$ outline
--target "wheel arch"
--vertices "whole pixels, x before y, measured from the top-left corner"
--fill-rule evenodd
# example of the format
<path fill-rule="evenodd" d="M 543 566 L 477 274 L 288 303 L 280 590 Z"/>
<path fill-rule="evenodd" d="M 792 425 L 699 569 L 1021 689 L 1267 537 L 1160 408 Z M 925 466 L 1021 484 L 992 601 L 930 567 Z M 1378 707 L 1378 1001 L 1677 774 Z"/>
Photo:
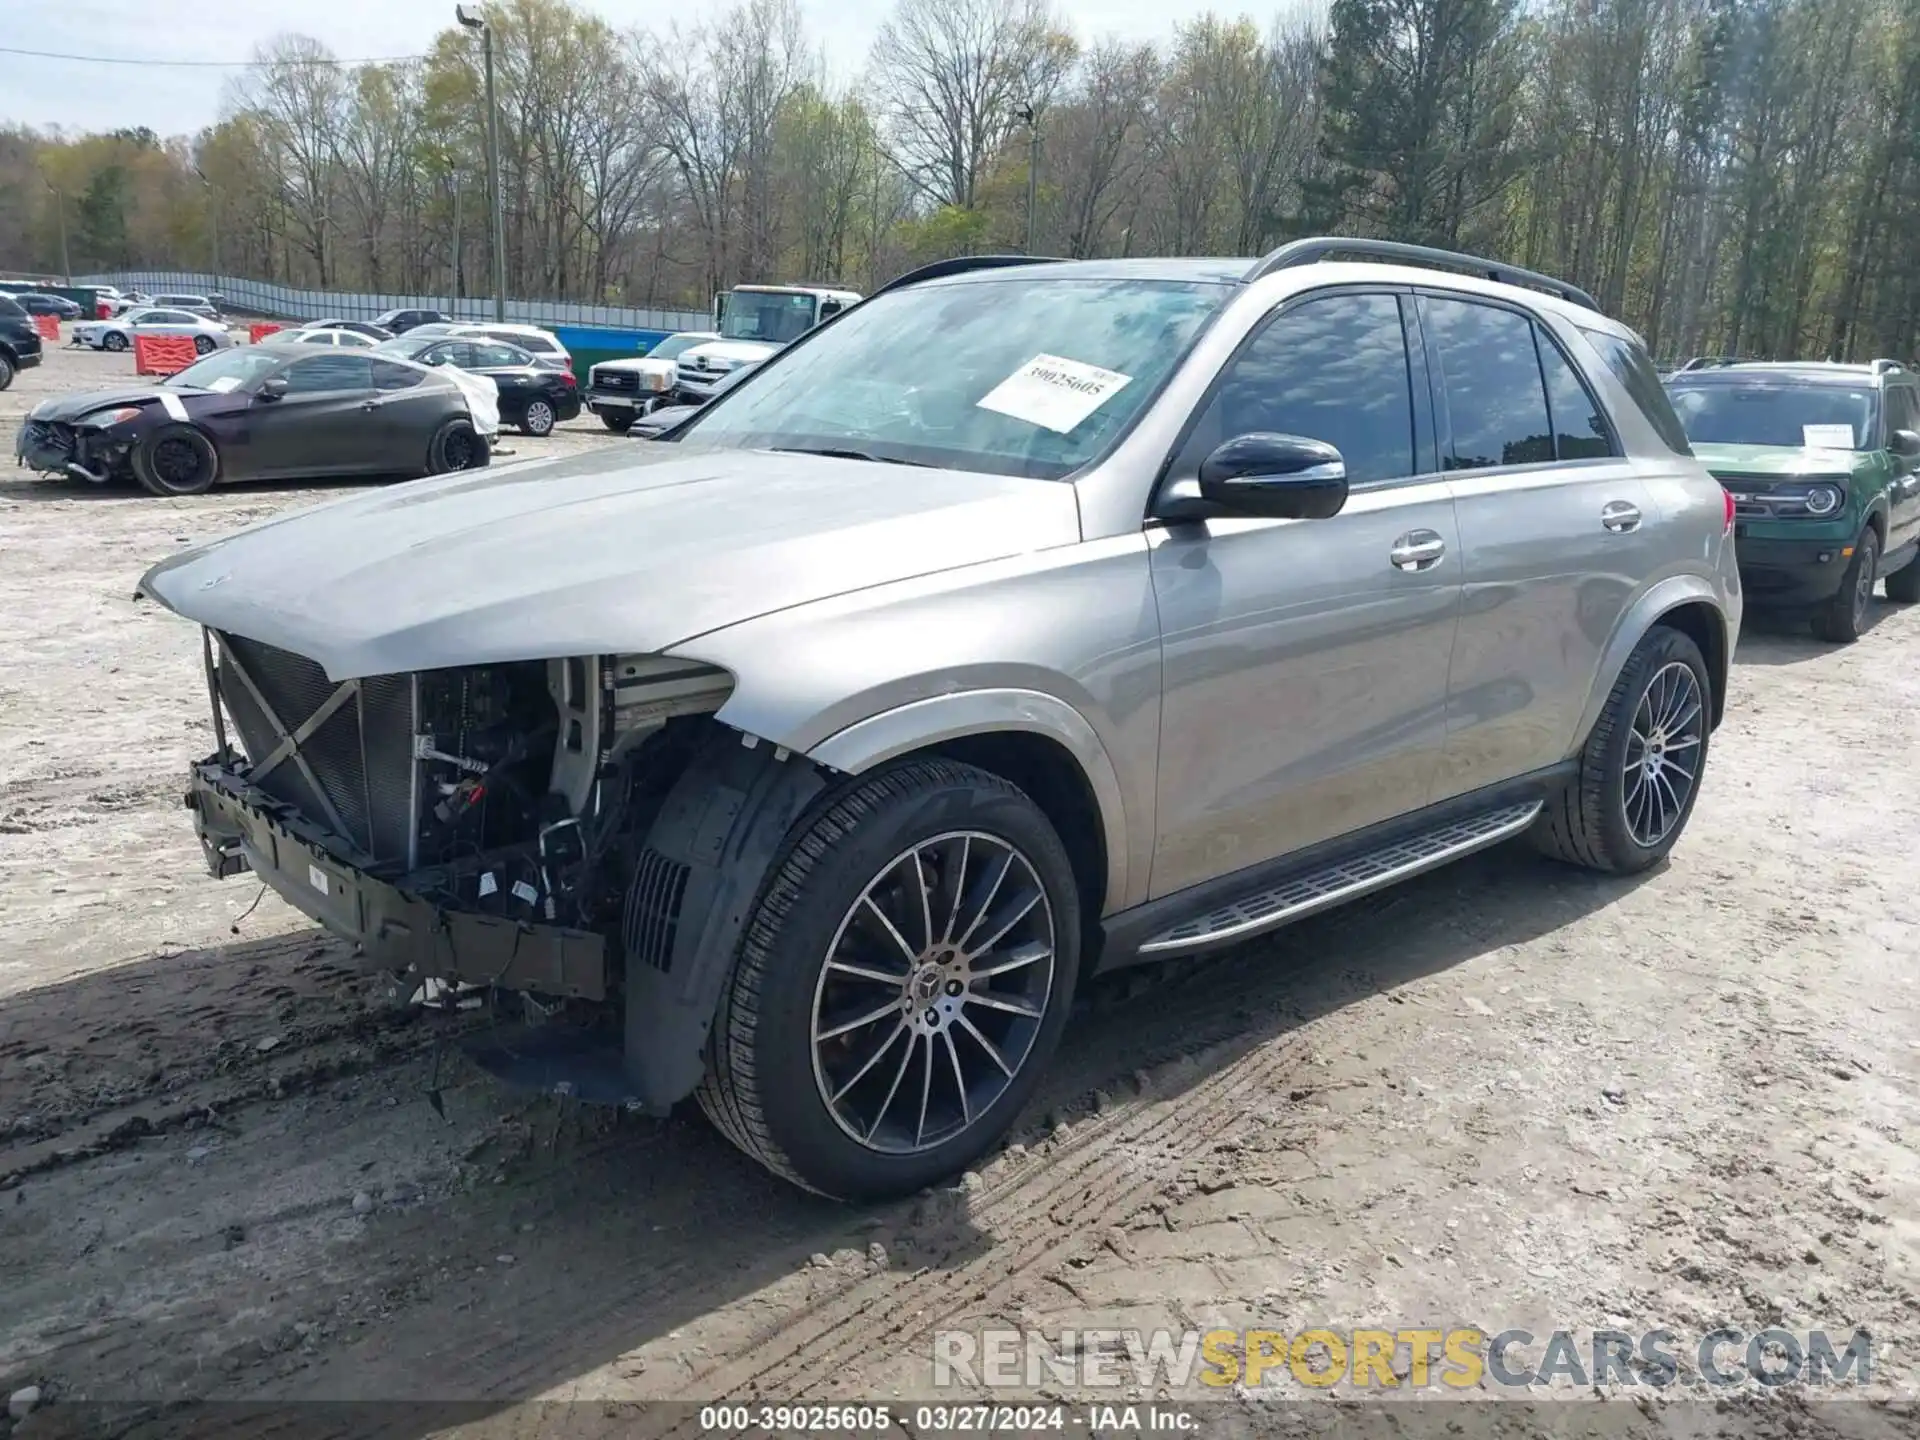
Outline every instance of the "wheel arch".
<path fill-rule="evenodd" d="M 1606 647 L 1568 753 L 1576 756 L 1586 742 L 1622 670 L 1644 636 L 1656 625 L 1666 625 L 1688 635 L 1700 648 L 1708 666 L 1712 689 L 1711 725 L 1717 727 L 1723 717 L 1732 646 L 1728 619 L 1710 583 L 1702 576 L 1684 575 L 1670 577 L 1650 588 L 1625 613 Z"/>
<path fill-rule="evenodd" d="M 1071 853 L 1090 923 L 1128 893 L 1128 833 L 1124 799 L 1118 773 L 1097 731 L 1079 711 L 1060 698 L 1033 689 L 995 688 L 959 692 L 905 703 L 842 728 L 806 752 L 815 763 L 852 775 L 907 756 L 936 754 L 984 768 L 1020 787 L 1045 812 Z"/>

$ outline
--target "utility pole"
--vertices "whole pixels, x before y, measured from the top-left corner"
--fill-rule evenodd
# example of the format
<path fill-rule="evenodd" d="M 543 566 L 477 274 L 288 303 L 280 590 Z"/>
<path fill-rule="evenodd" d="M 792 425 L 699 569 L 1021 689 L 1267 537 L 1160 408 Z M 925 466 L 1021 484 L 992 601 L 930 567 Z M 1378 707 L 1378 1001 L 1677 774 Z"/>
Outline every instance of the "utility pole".
<path fill-rule="evenodd" d="M 1036 212 L 1037 172 L 1040 140 L 1037 124 L 1037 113 L 1035 107 L 1030 103 L 1015 113 L 1026 123 L 1029 130 L 1029 168 L 1027 180 L 1026 215 L 1026 254 L 1035 254 L 1036 236 Z"/>
<path fill-rule="evenodd" d="M 503 194 L 501 188 L 498 112 L 495 95 L 495 69 L 490 27 L 483 15 L 466 5 L 456 5 L 456 19 L 463 27 L 481 32 L 483 49 L 488 130 L 488 153 L 493 210 L 494 290 L 494 310 L 496 322 L 505 322 L 506 261 Z"/>
<path fill-rule="evenodd" d="M 462 286 L 462 249 L 463 235 L 460 173 L 457 167 L 451 170 L 453 208 L 452 271 L 450 299 L 456 303 L 454 307 L 457 312 L 457 301 L 463 297 Z"/>
<path fill-rule="evenodd" d="M 217 197 L 212 183 L 197 164 L 193 170 L 206 189 L 212 259 L 212 274 L 217 277 L 221 269 L 221 250 L 219 238 Z"/>
<path fill-rule="evenodd" d="M 72 278 L 65 221 L 63 192 L 42 173 L 43 184 L 55 198 L 62 272 L 65 285 L 72 288 Z"/>

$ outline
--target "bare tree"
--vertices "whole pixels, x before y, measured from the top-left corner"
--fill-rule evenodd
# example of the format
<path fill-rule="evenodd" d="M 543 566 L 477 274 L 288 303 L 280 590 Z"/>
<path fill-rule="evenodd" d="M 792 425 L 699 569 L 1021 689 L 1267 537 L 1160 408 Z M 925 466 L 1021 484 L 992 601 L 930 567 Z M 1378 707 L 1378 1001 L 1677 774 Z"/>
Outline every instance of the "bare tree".
<path fill-rule="evenodd" d="M 345 82 L 333 53 L 311 37 L 288 34 L 258 50 L 247 88 L 248 107 L 258 121 L 289 226 L 313 261 L 319 283 L 328 284 L 333 272 L 331 241 L 335 170 L 346 98 Z"/>

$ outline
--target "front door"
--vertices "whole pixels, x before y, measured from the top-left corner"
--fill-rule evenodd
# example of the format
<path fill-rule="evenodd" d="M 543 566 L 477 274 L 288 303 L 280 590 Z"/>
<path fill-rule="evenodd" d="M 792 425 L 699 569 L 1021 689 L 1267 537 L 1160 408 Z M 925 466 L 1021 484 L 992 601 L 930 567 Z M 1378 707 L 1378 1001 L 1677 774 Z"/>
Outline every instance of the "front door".
<path fill-rule="evenodd" d="M 1417 810 L 1428 802 L 1444 741 L 1446 687 L 1461 589 L 1457 533 L 1450 487 L 1434 471 L 1427 405 L 1412 382 L 1422 361 L 1407 346 L 1401 297 L 1390 292 L 1338 291 L 1300 297 L 1264 324 L 1229 365 L 1168 477 L 1183 480 L 1215 445 L 1253 431 L 1299 435 L 1331 443 L 1342 453 L 1352 490 L 1343 513 L 1326 520 L 1225 519 L 1169 526 L 1150 537 L 1150 562 L 1163 635 L 1163 716 L 1152 898 Z"/>
<path fill-rule="evenodd" d="M 380 433 L 373 416 L 375 400 L 371 360 L 366 354 L 330 347 L 316 347 L 316 353 L 299 359 L 279 372 L 287 382 L 286 394 L 274 401 L 255 396 L 249 408 L 244 443 L 250 450 L 252 472 L 263 476 L 365 473 L 378 467 L 383 457 Z"/>
<path fill-rule="evenodd" d="M 1920 458 L 1893 455 L 1891 460 L 1896 472 L 1889 487 L 1889 518 L 1887 552 L 1892 552 L 1920 538 Z M 1908 385 L 1889 385 L 1885 392 L 1885 443 L 1891 448 L 1897 429 L 1920 433 L 1920 390 Z"/>

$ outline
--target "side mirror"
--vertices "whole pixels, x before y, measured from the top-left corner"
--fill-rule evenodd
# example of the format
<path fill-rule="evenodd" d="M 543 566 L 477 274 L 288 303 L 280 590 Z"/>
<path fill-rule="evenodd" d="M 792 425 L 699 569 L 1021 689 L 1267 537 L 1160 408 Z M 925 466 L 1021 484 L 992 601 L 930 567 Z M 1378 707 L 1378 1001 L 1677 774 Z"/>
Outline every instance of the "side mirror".
<path fill-rule="evenodd" d="M 1889 449 L 1894 455 L 1907 459 L 1920 458 L 1920 432 L 1901 429 L 1893 431 L 1889 443 Z"/>
<path fill-rule="evenodd" d="M 262 381 L 256 391 L 257 398 L 263 401 L 273 402 L 281 400 L 288 393 L 289 385 L 284 375 L 272 375 Z"/>
<path fill-rule="evenodd" d="M 1326 519 L 1339 513 L 1347 500 L 1348 486 L 1343 458 L 1333 445 L 1300 436 L 1257 432 L 1230 439 L 1210 453 L 1201 464 L 1198 477 L 1198 498 L 1227 513 L 1275 518 Z"/>

